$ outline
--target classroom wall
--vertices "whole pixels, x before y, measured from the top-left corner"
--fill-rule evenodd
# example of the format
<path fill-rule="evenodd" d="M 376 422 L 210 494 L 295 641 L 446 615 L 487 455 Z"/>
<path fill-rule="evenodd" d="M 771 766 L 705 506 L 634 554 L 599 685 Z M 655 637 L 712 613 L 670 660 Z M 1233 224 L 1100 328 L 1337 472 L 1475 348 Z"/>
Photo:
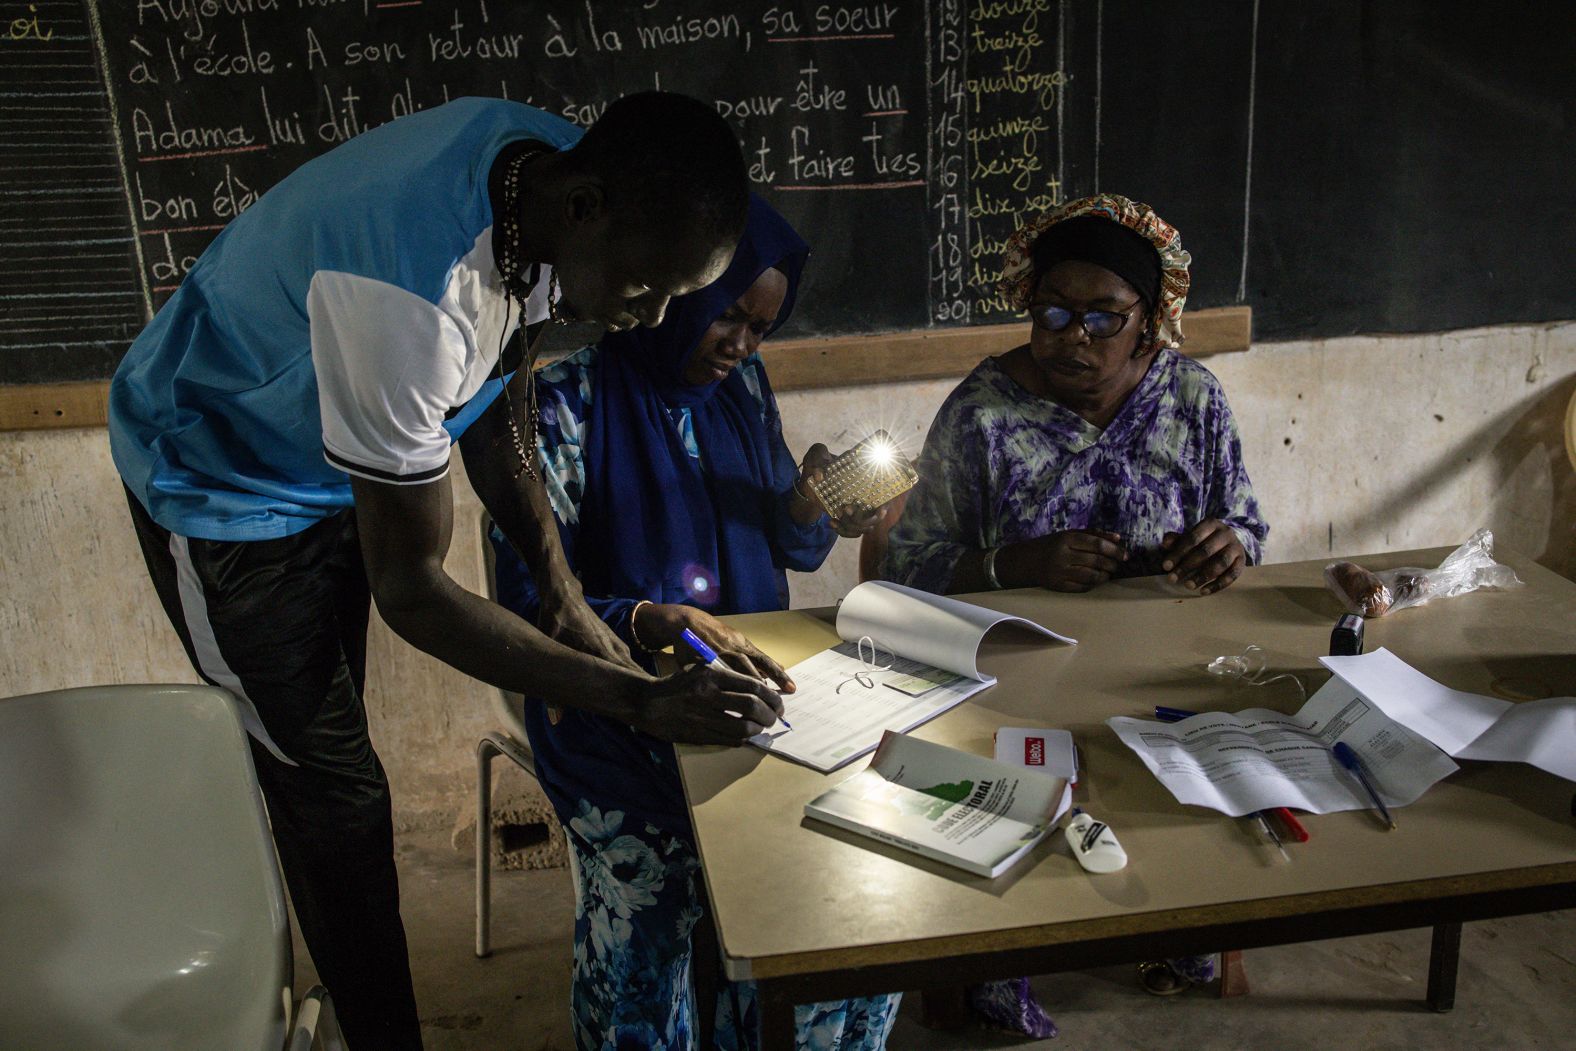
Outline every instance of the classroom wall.
<path fill-rule="evenodd" d="M 1491 526 L 1497 538 L 1567 576 L 1576 577 L 1576 483 L 1564 449 L 1565 408 L 1576 385 L 1576 322 L 1531 326 L 1502 326 L 1423 335 L 1371 336 L 1254 345 L 1250 350 L 1202 359 L 1223 384 L 1242 434 L 1246 464 L 1271 529 L 1265 558 L 1280 562 L 1362 552 L 1458 544 L 1480 526 Z M 916 454 L 936 410 L 956 380 L 783 393 L 780 400 L 789 445 L 797 451 L 816 441 L 843 448 L 879 424 Z M 841 543 L 819 575 L 792 579 L 795 606 L 833 603 L 856 577 L 856 544 Z"/>
<path fill-rule="evenodd" d="M 1241 427 L 1247 463 L 1272 528 L 1267 557 L 1273 562 L 1317 558 L 1330 554 L 1457 544 L 1482 524 L 1494 528 L 1497 538 L 1569 577 L 1576 577 L 1576 483 L 1564 448 L 1563 418 L 1576 386 L 1576 322 L 1416 335 L 1265 344 L 1205 361 L 1225 386 Z M 146 580 L 102 429 L 0 433 L 0 696 L 93 683 L 192 680 L 193 676 Z M 474 805 L 474 743 L 491 724 L 489 690 L 408 647 L 377 623 L 372 633 L 367 704 L 373 737 L 395 786 L 396 820 L 401 828 L 464 826 Z M 845 447 L 878 423 L 916 451 L 935 411 L 955 380 L 784 393 L 780 398 L 789 441 L 797 453 L 814 441 Z M 462 585 L 480 590 L 479 504 L 462 482 L 456 486 L 457 539 L 447 565 Z M 793 580 L 795 605 L 830 604 L 854 583 L 856 544 L 844 540 L 820 574 Z M 511 773 L 501 787 L 516 794 L 526 790 Z"/>

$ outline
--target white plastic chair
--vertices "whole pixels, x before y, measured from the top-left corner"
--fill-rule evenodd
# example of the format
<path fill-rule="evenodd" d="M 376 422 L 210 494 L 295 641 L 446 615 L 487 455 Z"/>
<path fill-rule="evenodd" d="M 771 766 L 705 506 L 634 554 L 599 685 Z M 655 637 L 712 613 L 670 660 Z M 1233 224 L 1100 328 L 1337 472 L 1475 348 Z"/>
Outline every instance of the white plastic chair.
<path fill-rule="evenodd" d="M 491 814 L 493 758 L 500 755 L 509 759 L 533 779 L 537 779 L 536 766 L 523 721 L 523 695 L 495 689 L 491 693 L 493 714 L 504 729 L 485 733 L 476 746 L 477 771 L 476 884 L 476 921 L 475 956 L 484 958 L 490 955 L 490 873 L 492 830 Z M 483 555 L 483 584 L 486 596 L 496 601 L 496 587 L 494 551 L 490 537 L 492 521 L 484 514 L 481 521 L 481 547 Z"/>
<path fill-rule="evenodd" d="M 244 729 L 234 699 L 224 690 L 203 686 L 126 685 L 63 690 L 0 700 L 0 931 L 4 932 L 4 966 L 0 968 L 0 1047 L 47 1051 L 306 1051 L 317 1037 L 325 1048 L 343 1049 L 330 1002 L 320 986 L 308 993 L 292 1030 L 292 951 L 285 896 Z"/>

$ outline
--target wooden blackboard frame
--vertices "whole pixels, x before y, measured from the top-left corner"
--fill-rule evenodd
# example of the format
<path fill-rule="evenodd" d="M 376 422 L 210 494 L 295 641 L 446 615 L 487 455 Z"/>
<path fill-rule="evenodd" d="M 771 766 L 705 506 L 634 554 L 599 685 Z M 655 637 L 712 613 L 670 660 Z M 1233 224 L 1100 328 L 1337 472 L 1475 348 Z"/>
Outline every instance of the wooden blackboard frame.
<path fill-rule="evenodd" d="M 960 377 L 986 356 L 1000 354 L 1026 340 L 1027 321 L 1008 324 L 897 332 L 873 335 L 784 340 L 766 343 L 761 350 L 775 391 L 781 392 Z M 76 383 L 0 386 L 0 431 L 102 427 L 107 421 L 108 380 Z M 1183 321 L 1189 337 L 1183 351 L 1194 358 L 1249 350 L 1253 315 L 1249 307 L 1224 307 L 1187 313 Z"/>

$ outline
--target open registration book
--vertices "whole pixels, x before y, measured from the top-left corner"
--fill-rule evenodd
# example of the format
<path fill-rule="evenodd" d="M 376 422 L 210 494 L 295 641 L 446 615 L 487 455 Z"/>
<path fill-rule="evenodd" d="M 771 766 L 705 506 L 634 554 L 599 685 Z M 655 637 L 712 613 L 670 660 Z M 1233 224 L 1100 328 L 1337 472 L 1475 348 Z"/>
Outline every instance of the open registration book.
<path fill-rule="evenodd" d="M 980 673 L 976 665 L 979 646 L 986 633 L 997 624 L 1014 623 L 1052 640 L 1071 643 L 1076 641 L 1025 619 L 886 582 L 871 581 L 854 588 L 840 605 L 835 628 L 844 642 L 786 669 L 797 685 L 797 692 L 783 695 L 785 721 L 793 727 L 762 733 L 751 740 L 756 746 L 824 772 L 835 770 L 874 750 L 886 731 L 907 732 L 995 683 L 994 677 Z"/>
<path fill-rule="evenodd" d="M 996 877 L 1020 859 L 1051 830 L 1069 804 L 1065 779 L 888 731 L 867 768 L 805 805 L 806 816 L 894 845 L 983 876 Z"/>

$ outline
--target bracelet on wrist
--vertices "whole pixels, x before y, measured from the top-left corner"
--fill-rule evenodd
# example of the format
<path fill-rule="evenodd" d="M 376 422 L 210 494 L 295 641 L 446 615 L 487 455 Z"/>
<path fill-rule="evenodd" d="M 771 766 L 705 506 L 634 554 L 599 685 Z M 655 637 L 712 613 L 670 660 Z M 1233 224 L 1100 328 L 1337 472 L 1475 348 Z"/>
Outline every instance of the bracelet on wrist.
<path fill-rule="evenodd" d="M 1000 590 L 1004 588 L 997 575 L 995 565 L 997 556 L 1001 549 L 999 545 L 986 549 L 982 565 L 985 578 L 990 588 L 994 590 Z"/>
<path fill-rule="evenodd" d="M 660 651 L 647 645 L 640 638 L 636 625 L 636 617 L 643 607 L 655 604 L 649 600 L 641 600 L 631 609 L 629 625 L 631 639 L 639 650 L 647 654 L 654 654 Z"/>

